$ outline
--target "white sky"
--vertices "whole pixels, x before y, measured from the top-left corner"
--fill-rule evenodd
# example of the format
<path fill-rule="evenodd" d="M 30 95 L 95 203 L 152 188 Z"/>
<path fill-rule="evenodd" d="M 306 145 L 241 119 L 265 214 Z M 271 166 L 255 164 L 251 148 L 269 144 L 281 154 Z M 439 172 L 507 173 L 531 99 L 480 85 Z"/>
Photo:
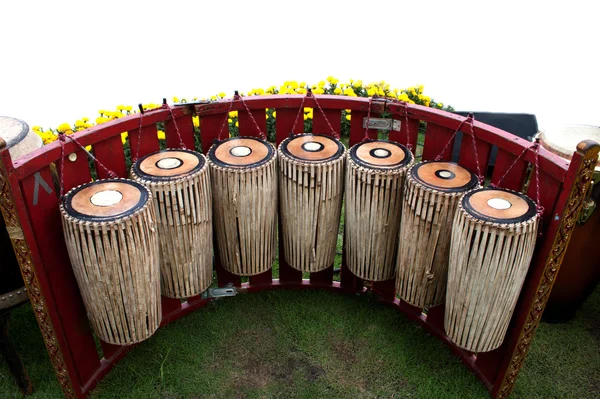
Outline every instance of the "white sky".
<path fill-rule="evenodd" d="M 163 97 L 206 97 L 222 91 L 230 95 L 235 91 L 281 84 L 286 80 L 307 81 L 310 85 L 332 75 L 343 81 L 352 78 L 366 82 L 384 80 L 399 88 L 424 83 L 426 94 L 459 110 L 536 113 L 541 128 L 558 123 L 579 123 L 600 125 L 600 83 L 598 66 L 600 34 L 598 1 L 349 1 L 132 1 L 48 1 L 0 0 L 0 115 L 18 117 L 31 125 L 54 126 L 86 116 L 95 119 L 98 109 L 113 109 L 117 104 L 134 105 L 141 102 L 160 102 Z"/>

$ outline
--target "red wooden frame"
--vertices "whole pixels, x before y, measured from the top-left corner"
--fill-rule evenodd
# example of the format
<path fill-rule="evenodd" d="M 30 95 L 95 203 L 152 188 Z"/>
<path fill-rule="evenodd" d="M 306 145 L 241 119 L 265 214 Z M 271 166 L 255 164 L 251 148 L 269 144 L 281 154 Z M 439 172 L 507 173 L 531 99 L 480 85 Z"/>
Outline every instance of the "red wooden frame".
<path fill-rule="evenodd" d="M 98 354 L 64 244 L 56 188 L 52 183 L 56 165 L 60 163 L 60 145 L 55 142 L 13 162 L 6 148 L 0 151 L 0 182 L 4 182 L 0 204 L 8 225 L 18 229 L 11 237 L 57 377 L 67 397 L 85 397 L 131 347 L 118 347 L 101 342 L 102 354 Z M 280 257 L 280 279 L 273 280 L 270 272 L 250 278 L 247 283 L 225 271 L 214 257 L 219 286 L 232 283 L 245 292 L 285 288 L 298 289 L 322 288 L 347 293 L 354 293 L 372 290 L 385 302 L 398 309 L 441 340 L 476 374 L 495 398 L 508 397 L 525 356 L 556 273 L 573 226 L 571 220 L 581 201 L 579 193 L 589 182 L 587 171 L 598 152 L 598 144 L 589 143 L 576 152 L 570 164 L 544 149 L 540 151 L 540 180 L 544 207 L 543 236 L 539 239 L 533 260 L 504 344 L 493 352 L 476 355 L 454 345 L 446 335 L 443 326 L 444 306 L 424 310 L 413 307 L 395 297 L 393 280 L 364 286 L 363 281 L 353 276 L 343 261 L 340 282 L 333 282 L 333 267 L 304 279 Z M 431 159 L 438 155 L 451 135 L 466 118 L 435 109 L 395 102 L 373 101 L 371 115 L 376 116 L 385 111 L 402 122 L 402 132 L 391 132 L 390 138 L 406 144 L 406 114 L 414 152 L 420 120 L 428 124 L 422 159 Z M 135 114 L 75 133 L 82 145 L 91 145 L 98 160 L 122 177 L 127 175 L 120 134 L 129 131 L 132 152 L 136 151 L 139 138 L 140 114 Z M 194 141 L 193 113 L 200 117 L 201 152 L 206 153 L 218 135 L 230 105 L 229 99 L 213 103 L 174 107 L 173 114 L 185 143 L 190 149 Z M 476 122 L 474 128 L 480 165 L 486 165 L 492 145 L 499 149 L 492 181 L 496 182 L 513 161 L 530 143 L 491 126 Z M 298 95 L 250 97 L 244 100 L 255 118 L 265 130 L 265 108 L 276 109 L 276 144 L 289 135 L 303 97 Z M 318 101 L 333 126 L 339 129 L 342 109 L 351 109 L 350 145 L 360 142 L 365 134 L 362 123 L 369 106 L 369 99 L 338 96 L 318 96 Z M 164 108 L 144 113 L 139 156 L 157 150 L 156 123 L 164 122 L 168 147 L 178 147 L 179 143 L 169 111 Z M 65 191 L 91 179 L 84 154 L 69 140 L 66 145 L 66 153 L 77 152 L 76 162 L 65 161 Z M 207 304 L 209 300 L 196 297 L 183 301 L 163 298 L 163 325 Z M 528 164 L 534 161 L 534 152 L 528 151 L 502 183 L 505 188 L 520 189 L 525 179 Z M 242 104 L 237 100 L 231 109 L 239 112 L 240 133 L 251 136 L 258 134 Z M 312 132 L 330 134 L 327 126 L 312 97 L 306 97 L 303 106 L 315 108 Z M 473 170 L 475 162 L 471 139 L 463 141 L 459 162 Z M 50 192 L 39 188 L 39 178 L 53 188 Z M 297 133 L 302 130 L 300 123 L 292 129 Z M 447 151 L 442 156 L 447 160 L 452 152 Z M 98 170 L 99 177 L 105 177 L 104 172 Z"/>

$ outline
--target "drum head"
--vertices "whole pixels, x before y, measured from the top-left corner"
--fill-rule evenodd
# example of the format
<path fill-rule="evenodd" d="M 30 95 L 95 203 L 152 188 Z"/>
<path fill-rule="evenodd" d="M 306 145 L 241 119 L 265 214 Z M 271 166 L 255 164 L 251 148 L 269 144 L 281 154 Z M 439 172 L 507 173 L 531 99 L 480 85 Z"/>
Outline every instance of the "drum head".
<path fill-rule="evenodd" d="M 107 179 L 88 183 L 73 189 L 65 196 L 64 209 L 68 215 L 83 221 L 98 222 L 107 222 L 122 218 L 132 214 L 143 207 L 149 201 L 149 191 L 143 186 L 135 181 L 122 179 Z"/>
<path fill-rule="evenodd" d="M 548 129 L 540 133 L 540 142 L 542 146 L 549 151 L 567 160 L 571 160 L 573 154 L 577 149 L 577 145 L 582 141 L 587 139 L 600 142 L 600 127 L 588 125 L 565 125 Z M 596 171 L 600 170 L 600 158 L 596 165 Z"/>
<path fill-rule="evenodd" d="M 310 163 L 316 163 L 325 162 L 337 159 L 343 155 L 345 149 L 342 143 L 338 140 L 325 135 L 306 133 L 308 134 L 301 134 L 286 138 L 280 145 L 280 149 L 282 153 L 291 158 L 300 161 Z"/>
<path fill-rule="evenodd" d="M 454 162 L 438 161 L 427 161 L 416 164 L 412 167 L 410 171 L 412 177 L 421 184 L 428 188 L 443 192 L 460 192 L 469 190 L 474 188 L 478 185 L 478 180 L 476 175 Z"/>
<path fill-rule="evenodd" d="M 413 160 L 413 156 L 407 148 L 396 142 L 384 140 L 375 140 L 361 143 L 354 146 L 350 149 L 350 157 L 353 162 L 363 167 L 371 169 L 399 169 L 409 164 Z"/>
<path fill-rule="evenodd" d="M 273 147 L 267 142 L 258 138 L 252 137 L 233 137 L 217 143 L 211 147 L 208 154 L 208 158 L 216 165 L 223 167 L 246 168 L 257 167 L 266 163 L 274 157 L 275 152 Z"/>
<path fill-rule="evenodd" d="M 476 218 L 485 221 L 506 224 L 518 223 L 526 221 L 536 215 L 536 206 L 533 200 L 523 194 L 505 189 L 488 187 L 471 191 L 462 198 L 462 207 L 467 213 Z"/>
<path fill-rule="evenodd" d="M 175 179 L 193 174 L 202 169 L 205 163 L 205 159 L 203 155 L 191 150 L 177 149 L 168 149 L 149 154 L 136 161 L 132 168 L 135 175 L 144 180 L 153 181 L 166 181 Z"/>

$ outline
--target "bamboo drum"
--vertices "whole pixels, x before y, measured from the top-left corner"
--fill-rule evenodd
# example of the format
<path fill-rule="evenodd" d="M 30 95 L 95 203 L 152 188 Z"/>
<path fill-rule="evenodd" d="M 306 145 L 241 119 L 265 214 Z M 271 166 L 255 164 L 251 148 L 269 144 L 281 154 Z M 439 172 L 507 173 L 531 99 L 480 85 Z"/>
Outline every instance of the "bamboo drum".
<path fill-rule="evenodd" d="M 395 277 L 397 251 L 405 176 L 414 159 L 411 152 L 405 147 L 395 142 L 382 140 L 361 142 L 352 147 L 348 153 L 346 179 L 345 224 L 346 261 L 351 272 L 362 279 L 370 281 L 384 281 Z"/>
<path fill-rule="evenodd" d="M 186 298 L 198 295 L 207 289 L 211 283 L 213 267 L 212 263 L 212 201 L 209 174 L 205 157 L 197 152 L 181 149 L 170 149 L 146 155 L 134 163 L 131 170 L 132 178 L 145 186 L 151 191 L 156 212 L 160 249 L 161 279 L 162 295 L 172 298 Z"/>
<path fill-rule="evenodd" d="M 325 135 L 313 134 L 301 134 L 289 137 L 281 142 L 278 150 L 280 161 L 279 179 L 283 245 L 285 259 L 290 266 L 304 272 L 318 272 L 332 266 L 334 261 L 339 227 L 344 183 L 345 146 L 338 140 Z"/>
<path fill-rule="evenodd" d="M 494 188 L 482 188 L 467 193 L 461 200 L 454 219 L 454 226 L 452 234 L 445 318 L 444 322 L 446 333 L 459 347 L 474 352 L 486 352 L 498 348 L 502 343 L 528 270 L 537 237 L 538 221 L 535 203 L 525 195 L 504 189 Z"/>
<path fill-rule="evenodd" d="M 271 268 L 276 256 L 277 212 L 277 185 L 276 168 L 277 154 L 272 144 L 254 137 L 235 137 L 216 143 L 210 148 L 208 156 L 213 197 L 213 213 L 216 242 L 222 266 L 231 273 L 241 276 L 256 275 L 267 271 Z"/>
<path fill-rule="evenodd" d="M 454 162 L 428 161 L 416 164 L 408 171 L 405 190 L 399 241 L 396 288 L 398 295 L 406 302 L 420 308 L 432 307 L 442 304 L 445 298 L 447 278 L 447 271 L 453 218 L 460 197 L 467 191 L 476 187 L 478 183 L 477 176 Z"/>
<path fill-rule="evenodd" d="M 127 345 L 139 342 L 151 336 L 157 329 L 161 320 L 160 279 L 158 237 L 155 225 L 155 212 L 151 202 L 151 193 L 146 187 L 134 181 L 119 179 L 106 179 L 82 185 L 71 190 L 60 205 L 65 239 L 72 267 L 93 329 L 99 338 L 114 345 Z"/>

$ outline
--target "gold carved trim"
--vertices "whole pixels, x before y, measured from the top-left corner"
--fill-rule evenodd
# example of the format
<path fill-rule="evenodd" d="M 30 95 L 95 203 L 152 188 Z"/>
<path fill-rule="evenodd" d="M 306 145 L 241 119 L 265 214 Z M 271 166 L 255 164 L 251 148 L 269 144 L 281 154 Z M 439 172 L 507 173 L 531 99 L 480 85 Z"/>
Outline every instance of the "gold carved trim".
<path fill-rule="evenodd" d="M 550 294 L 573 231 L 578 219 L 582 204 L 591 182 L 598 153 L 598 144 L 588 142 L 584 148 L 581 144 L 577 147 L 584 155 L 577 174 L 576 180 L 569 196 L 559 229 L 556 235 L 541 278 L 536 291 L 533 304 L 529 311 L 528 317 L 519 337 L 518 344 L 512 354 L 510 364 L 497 396 L 500 399 L 508 398 L 514 387 L 516 380 L 525 360 Z"/>
<path fill-rule="evenodd" d="M 22 234 L 21 227 L 15 207 L 9 184 L 3 167 L 0 161 L 0 209 L 3 215 L 7 229 L 11 234 L 11 240 L 21 271 L 30 300 L 45 344 L 59 383 L 66 398 L 70 399 L 76 397 L 64 360 L 48 311 L 45 299 L 40 289 L 39 282 L 36 275 L 35 268 L 29 248 Z"/>

